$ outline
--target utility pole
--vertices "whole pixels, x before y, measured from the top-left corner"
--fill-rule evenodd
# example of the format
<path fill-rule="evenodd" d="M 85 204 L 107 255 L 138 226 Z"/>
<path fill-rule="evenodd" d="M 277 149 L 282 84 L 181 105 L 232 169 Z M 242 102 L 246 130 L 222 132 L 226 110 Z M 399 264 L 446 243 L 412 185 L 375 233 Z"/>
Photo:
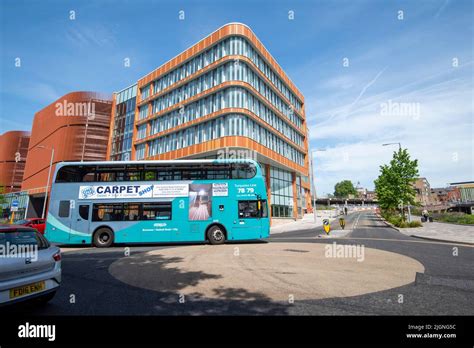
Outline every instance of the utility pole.
<path fill-rule="evenodd" d="M 43 205 L 42 215 L 42 219 L 44 219 L 45 215 L 47 201 L 48 197 L 48 193 L 50 181 L 51 172 L 54 156 L 54 148 L 50 148 L 43 145 L 40 145 L 36 148 L 49 149 L 51 150 L 50 166 L 49 164 L 47 183 L 45 193 L 45 197 Z"/>
<path fill-rule="evenodd" d="M 325 149 L 315 149 L 310 151 L 311 157 L 311 179 L 313 195 L 313 207 L 314 223 L 316 223 L 317 219 L 317 215 L 316 196 L 316 191 L 314 173 L 314 164 L 313 153 L 318 152 L 323 152 L 327 150 Z"/>

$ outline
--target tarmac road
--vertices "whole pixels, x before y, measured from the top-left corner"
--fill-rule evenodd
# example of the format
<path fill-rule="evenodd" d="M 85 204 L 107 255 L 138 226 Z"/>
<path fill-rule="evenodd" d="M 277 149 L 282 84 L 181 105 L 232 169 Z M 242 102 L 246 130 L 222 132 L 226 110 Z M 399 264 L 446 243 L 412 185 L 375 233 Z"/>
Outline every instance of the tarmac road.
<path fill-rule="evenodd" d="M 325 237 L 322 228 L 278 234 L 270 237 L 269 243 L 241 243 L 222 246 L 196 245 L 130 246 L 131 256 L 125 256 L 123 246 L 106 249 L 85 248 L 73 249 L 63 253 L 63 283 L 55 298 L 45 307 L 29 304 L 11 309 L 15 314 L 28 313 L 44 315 L 241 315 L 474 315 L 474 249 L 469 246 L 418 240 L 404 235 L 389 227 L 375 215 L 367 211 L 347 216 L 347 236 L 340 238 Z M 340 245 L 364 246 L 366 261 L 359 263 L 355 260 L 341 259 L 330 260 L 323 256 L 325 245 Z M 235 249 L 241 251 L 240 260 L 234 256 Z M 288 301 L 288 295 L 294 295 L 294 301 Z"/>

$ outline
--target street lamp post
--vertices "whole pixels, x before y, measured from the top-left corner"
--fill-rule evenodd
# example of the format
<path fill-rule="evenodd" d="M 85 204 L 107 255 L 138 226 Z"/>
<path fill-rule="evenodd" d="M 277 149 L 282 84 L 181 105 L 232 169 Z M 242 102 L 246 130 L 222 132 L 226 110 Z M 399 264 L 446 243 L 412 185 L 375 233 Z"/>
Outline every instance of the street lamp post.
<path fill-rule="evenodd" d="M 47 182 L 45 194 L 45 197 L 43 205 L 42 214 L 42 219 L 44 219 L 45 215 L 46 206 L 48 197 L 48 190 L 50 182 L 50 178 L 52 166 L 54 155 L 54 148 L 50 148 L 43 145 L 40 145 L 36 147 L 39 148 L 46 149 L 50 149 L 51 151 L 50 165 L 49 166 Z"/>
<path fill-rule="evenodd" d="M 401 143 L 399 142 L 396 142 L 392 143 L 388 143 L 382 144 L 382 146 L 395 145 L 399 144 L 398 145 L 399 147 L 399 150 L 401 150 Z"/>
<path fill-rule="evenodd" d="M 313 149 L 315 150 L 311 150 L 311 179 L 313 194 L 313 207 L 314 223 L 316 223 L 317 219 L 317 214 L 316 209 L 317 211 L 316 204 L 316 189 L 314 180 L 314 166 L 313 153 L 316 152 L 322 152 L 327 151 L 324 149 Z"/>
<path fill-rule="evenodd" d="M 382 144 L 382 146 L 395 145 L 397 145 L 398 143 L 399 151 L 401 151 L 402 147 L 400 142 L 394 142 L 392 143 L 388 143 Z M 408 214 L 408 222 L 411 222 L 411 211 L 409 203 L 407 206 Z M 402 213 L 403 215 L 403 200 L 401 204 Z"/>

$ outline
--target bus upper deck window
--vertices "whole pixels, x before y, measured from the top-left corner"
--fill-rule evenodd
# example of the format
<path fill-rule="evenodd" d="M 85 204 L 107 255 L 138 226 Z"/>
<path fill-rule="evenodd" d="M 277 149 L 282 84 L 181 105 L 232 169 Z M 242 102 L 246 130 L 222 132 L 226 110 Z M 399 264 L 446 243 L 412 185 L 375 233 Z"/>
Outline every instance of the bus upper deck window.
<path fill-rule="evenodd" d="M 69 217 L 70 205 L 70 201 L 68 200 L 63 200 L 65 201 L 60 201 L 59 204 L 58 216 L 61 217 L 65 218 Z"/>
<path fill-rule="evenodd" d="M 253 178 L 256 174 L 256 168 L 254 164 L 250 163 L 235 163 L 237 164 L 233 164 L 232 174 L 232 178 L 235 179 L 248 179 Z"/>

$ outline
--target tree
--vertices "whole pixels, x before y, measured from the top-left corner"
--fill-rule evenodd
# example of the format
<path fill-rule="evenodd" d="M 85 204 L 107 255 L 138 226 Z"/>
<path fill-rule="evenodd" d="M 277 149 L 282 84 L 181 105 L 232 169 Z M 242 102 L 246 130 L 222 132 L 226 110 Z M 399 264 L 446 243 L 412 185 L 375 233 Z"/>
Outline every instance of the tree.
<path fill-rule="evenodd" d="M 418 160 L 411 160 L 407 149 L 400 149 L 395 152 L 389 165 L 384 165 L 380 166 L 380 176 L 374 181 L 375 185 L 375 189 L 380 207 L 384 210 L 395 210 L 400 204 L 407 205 L 415 205 L 415 197 L 416 193 L 413 184 L 418 176 Z"/>
<path fill-rule="evenodd" d="M 353 195 L 357 195 L 357 191 L 354 186 L 350 180 L 343 180 L 335 185 L 335 189 L 334 194 L 337 198 L 347 197 L 352 194 Z"/>

